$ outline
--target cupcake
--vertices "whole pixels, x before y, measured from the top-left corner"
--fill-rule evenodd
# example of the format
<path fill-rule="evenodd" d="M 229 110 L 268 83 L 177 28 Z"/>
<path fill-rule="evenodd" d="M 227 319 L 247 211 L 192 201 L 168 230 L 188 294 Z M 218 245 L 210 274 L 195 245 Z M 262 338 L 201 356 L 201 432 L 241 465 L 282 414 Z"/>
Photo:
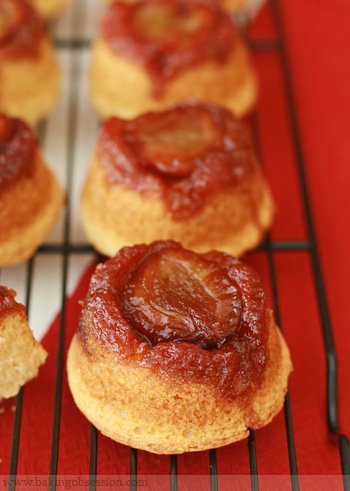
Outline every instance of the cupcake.
<path fill-rule="evenodd" d="M 111 258 L 124 245 L 170 239 L 180 241 L 184 246 L 200 252 L 216 249 L 238 256 L 253 248 L 262 240 L 272 221 L 274 207 L 270 191 L 253 150 L 252 141 L 245 125 L 234 117 L 228 110 L 207 104 L 183 104 L 159 113 L 149 113 L 133 120 L 110 119 L 104 125 L 98 140 L 82 195 L 81 214 L 84 229 L 89 240 L 99 252 Z"/>
<path fill-rule="evenodd" d="M 103 118 L 114 116 L 131 119 L 145 112 L 162 110 L 174 104 L 184 101 L 208 102 L 226 107 L 239 117 L 248 112 L 255 103 L 257 95 L 257 82 L 248 51 L 228 16 L 218 5 L 202 0 L 171 0 L 167 2 L 160 0 L 144 0 L 134 4 L 114 3 L 109 6 L 103 16 L 97 38 L 94 44 L 90 77 L 91 100 L 98 114 Z"/>
<path fill-rule="evenodd" d="M 98 266 L 92 278 L 87 296 L 84 302 L 78 330 L 72 341 L 68 354 L 67 366 L 69 385 L 76 404 L 85 415 L 102 433 L 116 441 L 158 454 L 170 454 L 203 450 L 228 444 L 248 437 L 250 429 L 257 429 L 269 423 L 282 407 L 292 366 L 287 346 L 274 320 L 258 276 L 252 269 L 227 254 L 212 251 L 205 254 L 197 254 L 184 248 L 178 243 L 166 241 L 124 248 L 113 258 Z"/>
<path fill-rule="evenodd" d="M 42 21 L 34 11 L 30 5 L 23 0 L 2 0 L 0 4 L 0 112 L 23 119 L 30 125 L 34 125 L 51 111 L 58 101 L 60 90 L 60 81 L 61 77 L 60 70 L 55 57 L 52 44 L 44 25 Z"/>

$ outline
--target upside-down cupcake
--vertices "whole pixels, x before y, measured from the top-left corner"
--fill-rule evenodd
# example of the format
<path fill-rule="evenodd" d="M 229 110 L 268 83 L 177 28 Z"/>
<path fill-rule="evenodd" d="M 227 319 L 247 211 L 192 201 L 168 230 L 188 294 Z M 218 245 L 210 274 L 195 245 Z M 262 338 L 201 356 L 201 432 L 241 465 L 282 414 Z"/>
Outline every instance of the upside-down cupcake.
<path fill-rule="evenodd" d="M 56 60 L 51 42 L 42 21 L 29 4 L 22 0 L 1 0 L 0 5 L 0 111 L 14 117 L 18 117 L 33 125 L 48 114 L 57 102 L 60 91 L 60 70 Z"/>
<path fill-rule="evenodd" d="M 122 246 L 162 239 L 173 239 L 181 242 L 184 246 L 200 252 L 216 249 L 238 256 L 247 250 L 253 248 L 261 241 L 273 218 L 273 203 L 269 189 L 253 151 L 251 139 L 246 127 L 225 109 L 202 104 L 198 105 L 181 105 L 160 113 L 149 113 L 131 121 L 112 118 L 105 123 L 97 143 L 89 173 L 83 192 L 81 210 L 82 222 L 88 239 L 102 254 L 112 257 Z"/>
<path fill-rule="evenodd" d="M 176 242 L 156 242 L 149 245 L 141 245 L 122 249 L 116 257 L 97 267 L 84 302 L 78 331 L 71 344 L 68 355 L 68 380 L 76 404 L 85 415 L 102 433 L 119 442 L 152 452 L 168 454 L 202 450 L 232 443 L 248 436 L 249 428 L 256 429 L 268 424 L 282 407 L 292 366 L 287 346 L 274 320 L 258 277 L 252 269 L 226 254 L 213 251 L 200 255 L 184 249 Z"/>
<path fill-rule="evenodd" d="M 159 0 L 144 0 L 134 4 L 114 3 L 109 6 L 102 19 L 98 37 L 94 45 L 91 72 L 91 97 L 94 106 L 102 118 L 114 116 L 130 119 L 148 111 L 161 110 L 173 104 L 188 100 L 203 101 L 221 105 L 231 109 L 236 116 L 240 116 L 249 111 L 256 101 L 257 89 L 256 79 L 247 50 L 235 29 L 228 15 L 223 12 L 219 6 L 205 0 L 170 0 L 166 2 Z"/>
<path fill-rule="evenodd" d="M 28 0 L 42 17 L 45 19 L 50 20 L 58 16 L 71 1 L 72 0 Z"/>
<path fill-rule="evenodd" d="M 23 122 L 17 119 L 13 119 L 0 115 L 0 259 L 0 267 L 11 264 L 18 263 L 27 259 L 33 254 L 48 234 L 56 220 L 63 203 L 64 195 L 55 177 L 46 166 L 43 160 L 35 137 L 31 129 Z"/>
<path fill-rule="evenodd" d="M 15 300 L 16 292 L 3 286 L 0 286 L 0 393 L 0 397 L 10 398 L 16 395 L 24 384 L 38 375 L 38 369 L 45 361 L 47 356 L 47 352 L 35 339 L 27 321 L 26 311 L 24 306 Z"/>

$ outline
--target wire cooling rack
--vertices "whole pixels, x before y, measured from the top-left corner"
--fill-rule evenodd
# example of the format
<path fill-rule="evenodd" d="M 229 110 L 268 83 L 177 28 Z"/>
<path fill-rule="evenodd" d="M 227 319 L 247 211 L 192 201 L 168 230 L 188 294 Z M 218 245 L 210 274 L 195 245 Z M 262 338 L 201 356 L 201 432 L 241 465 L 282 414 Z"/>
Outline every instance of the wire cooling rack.
<path fill-rule="evenodd" d="M 74 288 L 75 284 L 71 277 L 71 270 L 82 271 L 94 255 L 94 251 L 86 242 L 78 220 L 78 199 L 95 139 L 98 125 L 96 117 L 86 107 L 86 69 L 88 65 L 90 42 L 96 20 L 96 8 L 90 0 L 78 1 L 62 21 L 52 27 L 56 39 L 55 44 L 62 64 L 66 73 L 64 99 L 54 116 L 40 126 L 39 137 L 48 161 L 52 163 L 56 173 L 67 190 L 67 205 L 64 213 L 49 240 L 25 266 L 1 270 L 1 281 L 5 284 L 16 276 L 21 278 L 20 299 L 26 304 L 29 320 L 38 308 L 33 293 L 37 281 L 46 281 L 48 268 L 51 276 L 54 267 L 58 280 L 50 285 L 52 296 L 60 297 L 61 312 L 58 345 L 57 369 L 51 455 L 50 476 L 54 478 L 58 473 L 58 457 L 60 441 L 60 432 L 66 314 L 66 297 Z M 267 255 L 276 320 L 281 326 L 280 295 L 277 282 L 275 251 L 304 251 L 311 260 L 327 363 L 327 399 L 329 432 L 337 437 L 344 490 L 350 491 L 350 450 L 348 438 L 338 432 L 337 381 L 337 362 L 322 273 L 310 204 L 291 78 L 290 66 L 286 49 L 284 29 L 278 0 L 271 0 L 270 5 L 277 35 L 271 40 L 248 40 L 253 52 L 272 52 L 277 53 L 282 72 L 288 110 L 306 229 L 306 238 L 302 240 L 275 241 L 269 236 L 260 247 Z M 300 488 L 290 400 L 287 394 L 284 410 L 290 474 L 290 486 L 293 491 Z M 23 410 L 23 388 L 17 397 L 15 413 L 8 489 L 14 491 L 18 485 L 16 479 L 22 414 Z M 254 431 L 250 431 L 248 446 L 250 469 L 250 486 L 253 491 L 260 489 Z M 92 425 L 91 432 L 89 481 L 88 486 L 91 491 L 96 490 L 98 433 Z M 220 489 L 218 475 L 217 450 L 209 450 L 210 490 L 215 491 Z M 130 448 L 130 479 L 128 483 L 130 490 L 138 489 L 137 470 L 137 451 Z M 173 491 L 178 489 L 177 455 L 170 458 L 169 488 Z M 251 119 L 253 133 L 259 151 L 259 131 L 257 119 L 254 115 Z M 53 479 L 48 487 L 53 491 L 57 487 Z M 57 138 L 62 140 L 52 145 Z"/>

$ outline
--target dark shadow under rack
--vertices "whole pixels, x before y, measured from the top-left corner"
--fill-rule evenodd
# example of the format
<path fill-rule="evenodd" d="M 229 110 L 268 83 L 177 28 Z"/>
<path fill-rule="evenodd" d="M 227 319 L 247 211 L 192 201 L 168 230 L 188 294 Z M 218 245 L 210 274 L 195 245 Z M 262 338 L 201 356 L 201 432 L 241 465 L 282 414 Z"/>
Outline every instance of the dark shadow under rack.
<path fill-rule="evenodd" d="M 348 437 L 339 433 L 337 398 L 337 371 L 336 354 L 333 340 L 332 327 L 330 322 L 317 243 L 315 234 L 303 159 L 302 148 L 291 78 L 291 71 L 285 44 L 285 33 L 278 0 L 270 0 L 277 34 L 276 40 L 253 40 L 248 43 L 253 51 L 273 51 L 279 54 L 287 97 L 287 103 L 290 121 L 307 230 L 307 241 L 271 241 L 269 237 L 259 248 L 267 252 L 268 262 L 272 286 L 275 313 L 277 322 L 280 326 L 279 300 L 274 257 L 274 251 L 306 251 L 310 256 L 312 264 L 324 341 L 325 354 L 327 361 L 327 385 L 328 423 L 329 431 L 338 438 L 339 446 L 340 465 L 342 470 L 344 490 L 350 491 L 350 449 Z M 50 476 L 54 478 L 57 474 L 63 368 L 63 351 L 66 316 L 65 305 L 67 282 L 68 258 L 70 254 L 93 252 L 92 248 L 84 244 L 71 245 L 69 240 L 70 218 L 70 191 L 72 187 L 73 154 L 77 114 L 76 97 L 78 88 L 74 82 L 78 64 L 76 56 L 80 49 L 84 49 L 90 47 L 90 42 L 85 40 L 59 41 L 56 44 L 57 49 L 69 49 L 73 51 L 70 68 L 70 74 L 73 84 L 70 96 L 68 139 L 68 175 L 67 179 L 68 199 L 65 215 L 64 236 L 64 243 L 44 246 L 39 249 L 38 254 L 61 254 L 63 258 L 62 307 L 58 342 L 59 346 L 58 352 L 56 386 L 51 458 Z M 299 490 L 299 482 L 290 403 L 287 394 L 284 410 L 289 459 L 291 484 L 293 491 Z M 16 487 L 16 479 L 22 410 L 23 388 L 17 397 L 14 424 L 10 471 L 9 491 L 14 491 Z M 251 489 L 255 491 L 259 489 L 259 481 L 254 432 L 252 431 L 248 439 L 248 446 L 251 476 Z M 94 480 L 97 473 L 97 454 L 98 432 L 92 425 L 91 430 L 90 465 L 90 491 L 96 490 Z M 210 485 L 212 491 L 219 490 L 217 468 L 216 450 L 210 450 L 208 461 L 210 468 Z M 170 457 L 170 489 L 174 491 L 178 490 L 177 469 L 177 455 Z M 29 260 L 27 267 L 26 305 L 28 311 L 32 280 L 33 261 Z M 130 480 L 137 476 L 137 451 L 130 448 Z M 257 136 L 255 116 L 252 119 L 253 133 Z M 130 484 L 130 491 L 137 490 L 136 484 Z M 49 491 L 54 491 L 56 487 L 53 483 Z M 42 128 L 43 133 L 45 122 Z"/>

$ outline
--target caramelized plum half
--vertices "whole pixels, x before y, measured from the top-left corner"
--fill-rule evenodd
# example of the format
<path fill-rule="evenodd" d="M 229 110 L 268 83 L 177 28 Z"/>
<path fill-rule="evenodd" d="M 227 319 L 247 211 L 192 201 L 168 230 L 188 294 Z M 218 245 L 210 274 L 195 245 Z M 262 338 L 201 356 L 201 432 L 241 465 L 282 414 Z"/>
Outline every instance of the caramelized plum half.
<path fill-rule="evenodd" d="M 170 1 L 168 5 L 160 4 L 141 4 L 137 9 L 133 21 L 134 28 L 146 38 L 152 40 L 170 41 L 176 39 L 177 44 L 184 45 L 192 43 L 192 36 L 200 27 L 205 20 L 206 11 L 198 6 L 190 5 L 190 2 L 175 3 L 172 5 Z"/>
<path fill-rule="evenodd" d="M 190 251 L 173 248 L 168 248 L 147 257 L 133 274 L 124 288 L 123 294 L 122 307 L 123 316 L 136 331 L 153 345 L 166 341 L 181 341 L 196 344 L 206 349 L 218 348 L 230 340 L 238 328 L 241 320 L 242 301 L 240 292 L 235 282 L 228 277 L 225 271 L 213 263 Z"/>
<path fill-rule="evenodd" d="M 165 176 L 176 176 L 183 177 L 191 174 L 196 166 L 195 159 L 208 151 L 218 144 L 220 133 L 217 125 L 215 125 L 209 112 L 197 107 L 178 108 L 161 113 L 154 113 L 148 114 L 126 124 L 124 138 L 138 156 L 143 166 Z"/>

